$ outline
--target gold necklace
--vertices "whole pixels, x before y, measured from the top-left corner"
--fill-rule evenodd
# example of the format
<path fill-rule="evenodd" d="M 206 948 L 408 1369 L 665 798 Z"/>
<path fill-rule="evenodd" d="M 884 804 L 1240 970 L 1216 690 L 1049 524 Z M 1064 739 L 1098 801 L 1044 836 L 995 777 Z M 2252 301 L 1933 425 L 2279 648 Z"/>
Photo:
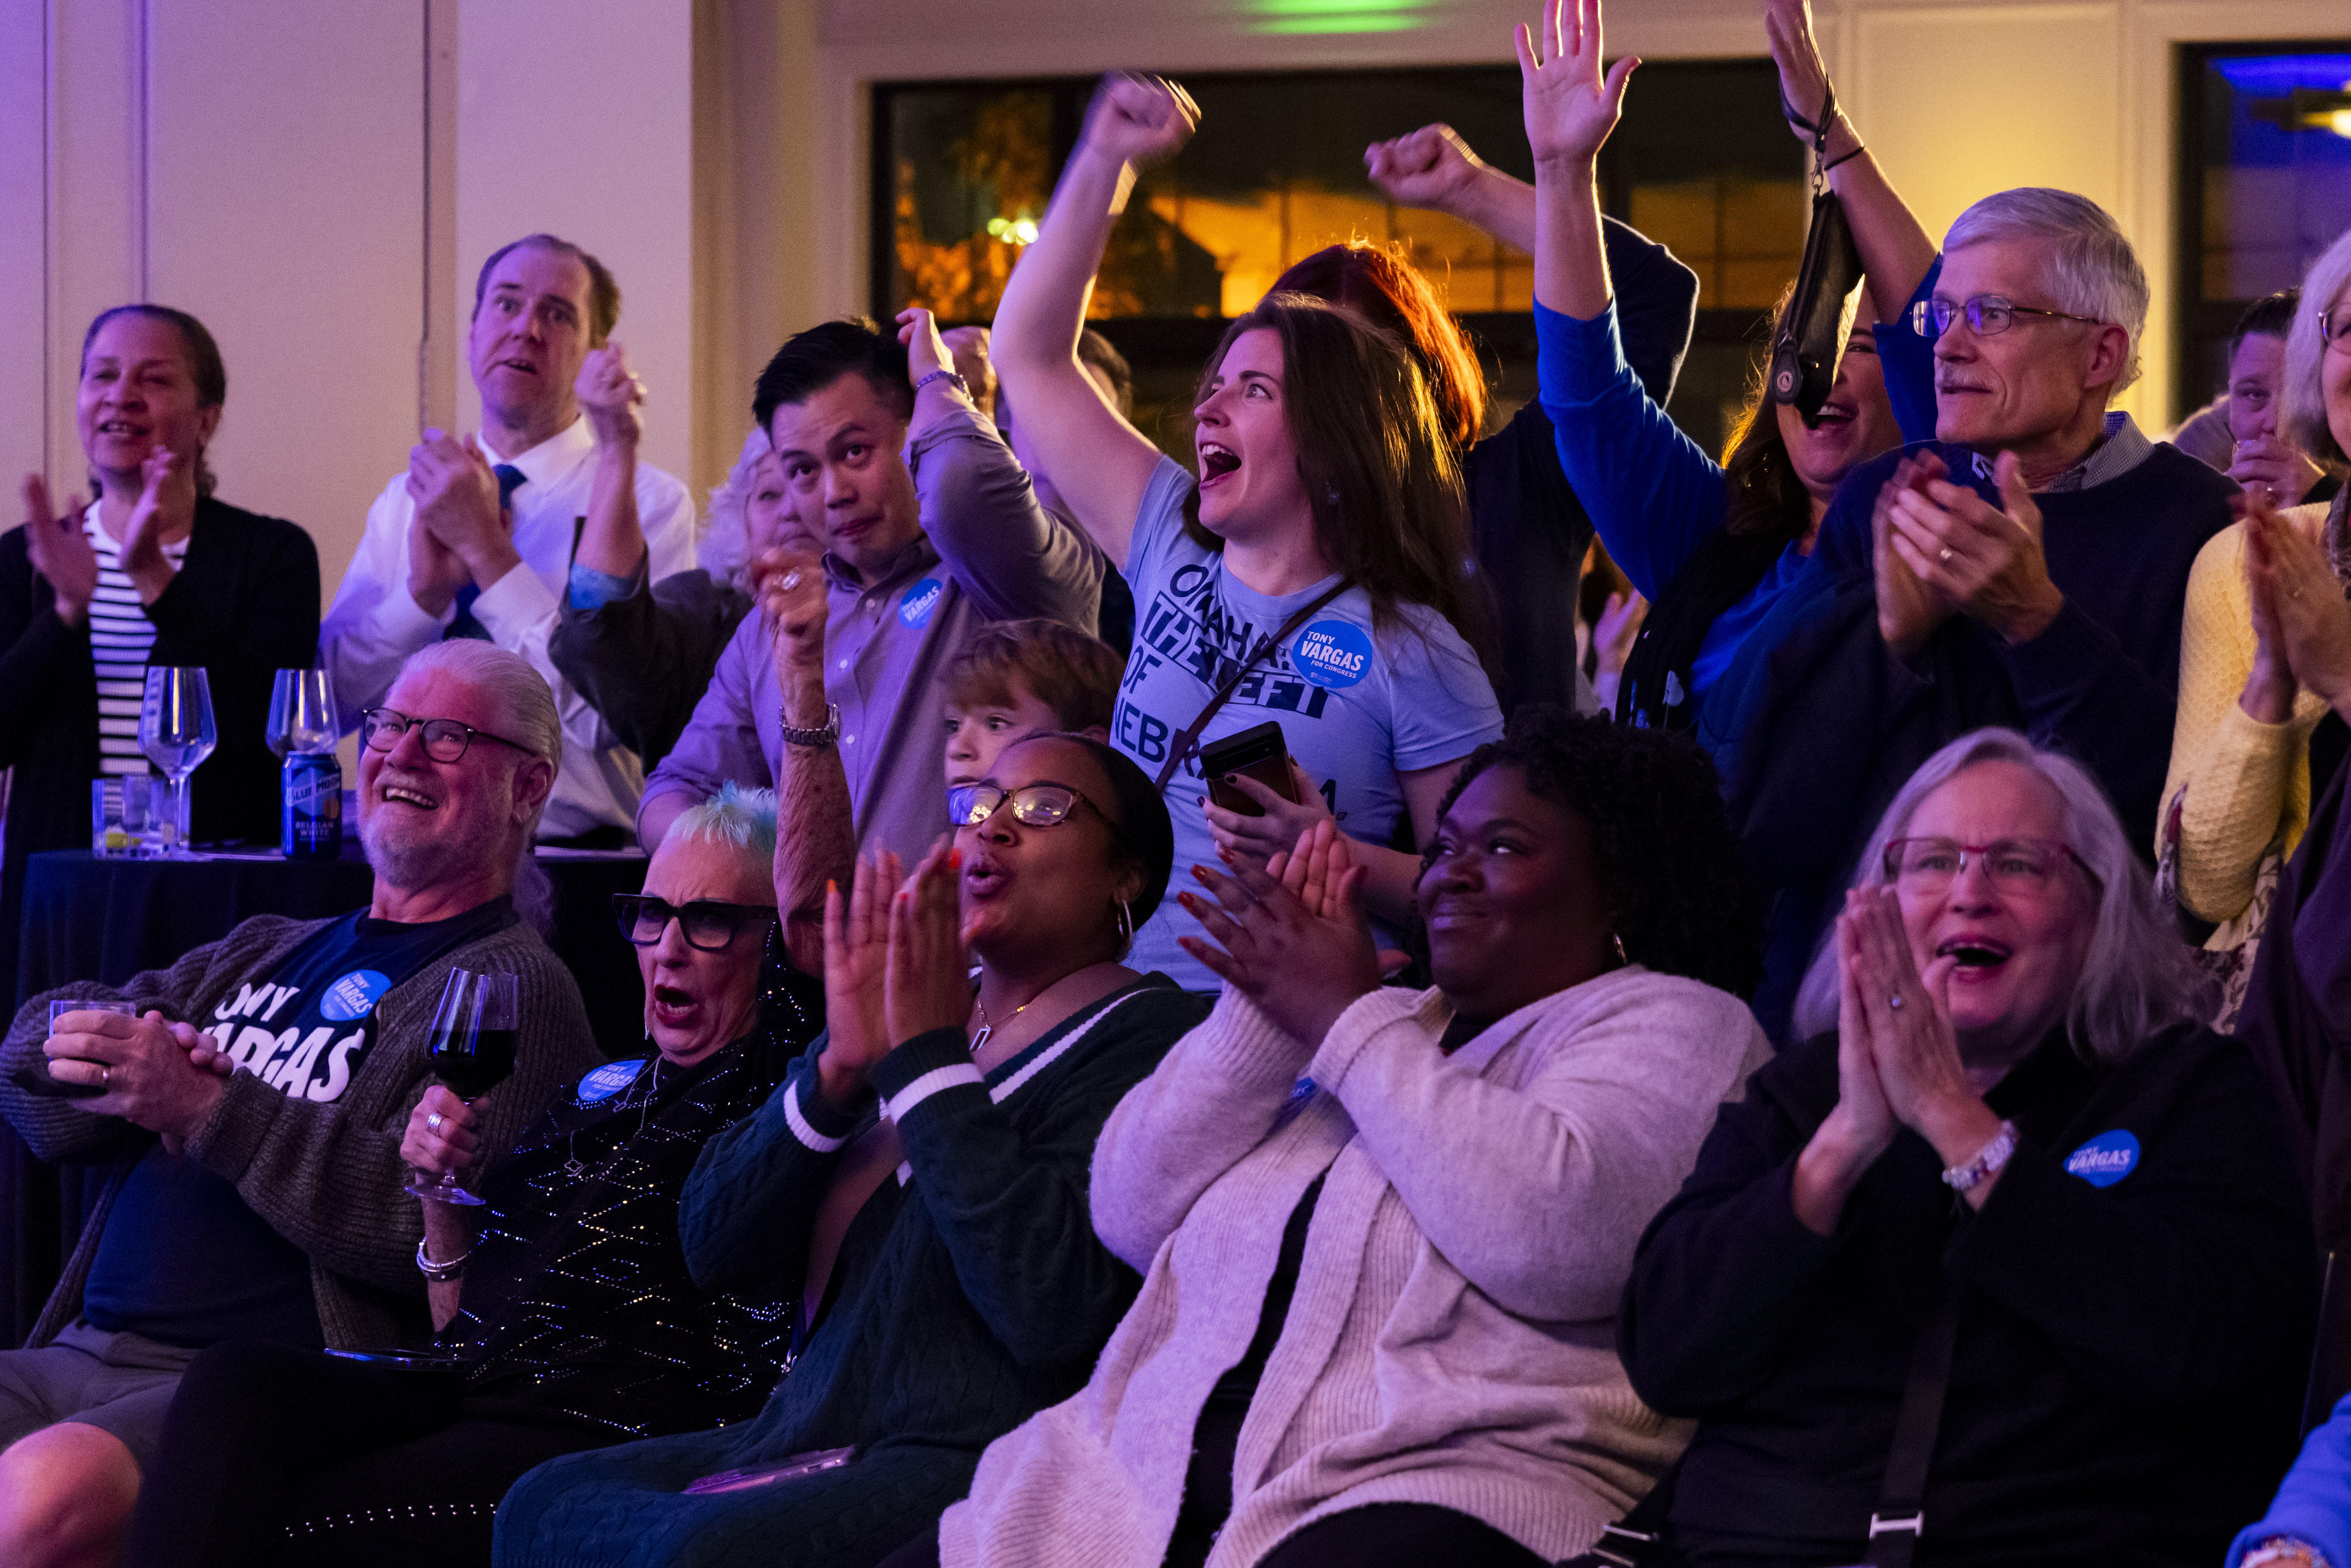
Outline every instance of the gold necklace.
<path fill-rule="evenodd" d="M 983 996 L 976 989 L 975 1003 L 980 1016 L 980 1027 L 972 1038 L 969 1048 L 975 1054 L 986 1045 L 993 1031 Z M 1012 1018 L 1016 1019 L 1045 993 L 1041 992 L 1015 1009 Z"/>

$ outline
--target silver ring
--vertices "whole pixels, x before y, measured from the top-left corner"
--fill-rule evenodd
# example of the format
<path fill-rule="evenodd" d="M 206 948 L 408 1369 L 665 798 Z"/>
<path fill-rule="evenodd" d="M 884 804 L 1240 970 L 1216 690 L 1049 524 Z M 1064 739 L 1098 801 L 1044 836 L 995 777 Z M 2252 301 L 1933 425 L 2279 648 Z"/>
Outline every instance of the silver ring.
<path fill-rule="evenodd" d="M 1938 551 L 1938 563 L 1948 565 L 1953 558 L 1954 550 L 1949 547 L 1944 547 Z"/>
<path fill-rule="evenodd" d="M 110 1066 L 104 1064 L 100 1064 L 101 1081 L 102 1086 L 110 1082 Z"/>
<path fill-rule="evenodd" d="M 1904 1005 L 1904 998 L 1898 994 L 1893 994 L 1888 997 L 1888 1006 L 1890 1010 L 1900 1011 Z"/>
<path fill-rule="evenodd" d="M 800 572 L 795 570 L 787 573 L 779 584 L 781 589 L 788 591 L 796 589 L 801 581 Z"/>
<path fill-rule="evenodd" d="M 436 1113 L 429 1113 L 425 1120 L 428 1130 L 438 1132 L 444 1122 L 443 1114 Z"/>

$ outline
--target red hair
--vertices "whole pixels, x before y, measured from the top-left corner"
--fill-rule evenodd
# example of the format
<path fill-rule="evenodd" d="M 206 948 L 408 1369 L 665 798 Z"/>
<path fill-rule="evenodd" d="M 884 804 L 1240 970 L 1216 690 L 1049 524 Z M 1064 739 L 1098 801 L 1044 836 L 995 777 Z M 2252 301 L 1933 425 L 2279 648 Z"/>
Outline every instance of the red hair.
<path fill-rule="evenodd" d="M 1456 447 L 1467 447 L 1482 433 L 1487 400 L 1485 377 L 1460 326 L 1444 308 L 1429 283 L 1405 258 L 1401 242 L 1384 247 L 1359 238 L 1315 252 L 1296 263 L 1277 279 L 1268 295 L 1288 292 L 1306 294 L 1348 310 L 1402 339 L 1417 360 L 1436 404 L 1445 437 Z"/>

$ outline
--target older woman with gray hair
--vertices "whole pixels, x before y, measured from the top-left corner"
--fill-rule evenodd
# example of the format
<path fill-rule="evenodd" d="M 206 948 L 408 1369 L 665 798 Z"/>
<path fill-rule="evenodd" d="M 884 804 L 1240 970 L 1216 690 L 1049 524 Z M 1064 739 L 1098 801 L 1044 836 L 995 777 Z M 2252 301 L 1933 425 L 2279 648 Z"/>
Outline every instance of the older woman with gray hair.
<path fill-rule="evenodd" d="M 1941 748 L 1900 789 L 1869 841 L 1830 945 L 1807 976 L 1796 1013 L 1802 1041 L 1758 1071 L 1708 1138 L 1695 1173 L 1643 1238 L 1620 1322 L 1620 1346 L 1635 1392 L 1661 1413 L 1698 1419 L 1664 1526 L 1670 1543 L 1691 1563 L 1906 1564 L 1922 1549 L 1938 1563 L 2208 1563 L 2263 1499 L 2294 1447 L 2315 1281 L 2305 1211 L 2270 1092 L 2246 1053 L 2198 1021 L 2199 982 L 2113 810 L 2085 768 L 2006 729 L 1980 729 Z"/>
<path fill-rule="evenodd" d="M 753 1415 L 789 1359 L 789 1315 L 759 1296 L 701 1288 L 691 1276 L 677 1230 L 680 1196 L 707 1139 L 758 1109 L 822 1022 L 816 1010 L 772 995 L 766 946 L 776 924 L 771 865 L 778 829 L 773 794 L 731 788 L 682 813 L 650 861 L 643 893 L 615 897 L 617 921 L 637 951 L 646 995 L 646 1055 L 596 1065 L 486 1175 L 477 1226 L 454 1205 L 429 1203 L 418 1258 L 438 1335 L 428 1347 L 343 1359 L 252 1340 L 217 1344 L 191 1364 L 148 1469 L 124 1560 L 129 1564 L 488 1563 L 495 1505 L 517 1476 L 548 1458 L 634 1437 L 713 1427 Z M 476 1166 L 482 1153 L 478 1110 L 436 1084 L 413 1109 L 401 1153 L 428 1174 Z"/>

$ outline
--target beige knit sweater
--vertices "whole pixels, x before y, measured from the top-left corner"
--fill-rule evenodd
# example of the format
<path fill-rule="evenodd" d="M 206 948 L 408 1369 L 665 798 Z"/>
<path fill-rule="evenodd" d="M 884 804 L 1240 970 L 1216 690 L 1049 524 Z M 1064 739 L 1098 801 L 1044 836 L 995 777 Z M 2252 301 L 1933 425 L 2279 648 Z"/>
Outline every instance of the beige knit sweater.
<path fill-rule="evenodd" d="M 1583 1552 L 1651 1485 L 1688 1437 L 1635 1396 L 1614 1351 L 1614 1318 L 1639 1233 L 1687 1176 L 1719 1107 L 1769 1050 L 1743 1004 L 1699 983 L 1633 967 L 1555 994 L 1501 1020 L 1448 1057 L 1437 1046 L 1449 1014 L 1439 992 L 1374 991 L 1344 1012 L 1318 1051 L 1287 1036 L 1235 990 L 1119 1105 L 1097 1145 L 1091 1194 L 1097 1233 L 1147 1277 L 1083 1391 L 989 1446 L 968 1497 L 941 1521 L 943 1563 L 1152 1568 L 1171 1538 L 1196 1421 L 1213 1385 L 1253 1338 L 1287 1220 L 1316 1174 L 1326 1171 L 1290 1311 L 1238 1440 L 1231 1514 L 1209 1568 L 1252 1564 L 1299 1526 L 1344 1509 L 1389 1500 L 1437 1504 L 1476 1516 L 1552 1560 Z M 1300 1110 L 1290 1104 L 1301 1072 L 1317 1086 Z"/>
<path fill-rule="evenodd" d="M 2240 522 L 2210 538 L 2194 562 L 2187 592 L 2175 736 L 2158 822 L 2158 856 L 2162 852 L 2161 835 L 2182 792 L 2179 866 L 2179 897 L 2194 915 L 2222 923 L 2241 914 L 2252 898 L 2260 863 L 2273 844 L 2290 855 L 2306 825 L 2309 810 L 2308 741 L 2327 707 L 2309 691 L 2298 692 L 2292 716 L 2284 724 L 2265 725 L 2246 715 L 2239 702 L 2256 650 L 2243 572 L 2243 526 Z M 2328 513 L 2324 503 L 2288 509 L 2283 517 L 2315 535 Z"/>

